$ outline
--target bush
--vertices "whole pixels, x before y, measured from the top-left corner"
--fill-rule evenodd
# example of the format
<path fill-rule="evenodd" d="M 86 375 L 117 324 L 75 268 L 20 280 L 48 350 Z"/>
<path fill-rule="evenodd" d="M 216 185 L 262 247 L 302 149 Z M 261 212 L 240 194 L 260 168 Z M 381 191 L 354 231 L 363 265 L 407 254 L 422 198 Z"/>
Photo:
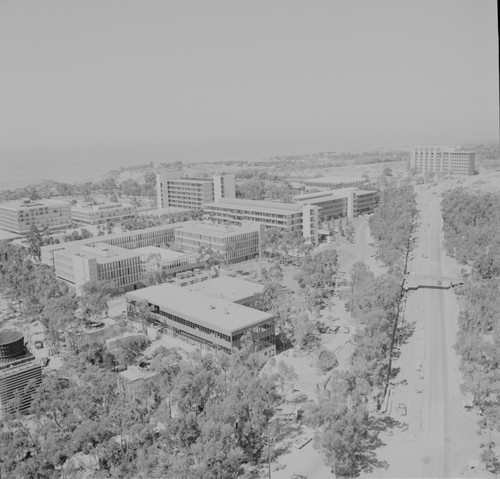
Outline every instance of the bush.
<path fill-rule="evenodd" d="M 318 355 L 317 365 L 320 370 L 324 373 L 328 372 L 333 369 L 338 365 L 338 361 L 335 354 L 331 350 L 322 349 Z"/>

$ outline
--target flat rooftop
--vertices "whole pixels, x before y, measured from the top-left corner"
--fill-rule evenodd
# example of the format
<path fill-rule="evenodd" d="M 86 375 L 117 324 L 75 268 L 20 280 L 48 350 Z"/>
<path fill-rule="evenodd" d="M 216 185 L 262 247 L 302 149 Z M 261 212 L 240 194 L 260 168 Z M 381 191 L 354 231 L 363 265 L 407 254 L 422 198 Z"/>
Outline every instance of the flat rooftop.
<path fill-rule="evenodd" d="M 168 261 L 183 258 L 190 255 L 185 253 L 174 251 L 169 249 L 152 246 L 143 247 L 130 250 L 134 253 L 139 254 L 143 258 L 148 256 L 151 254 L 159 254 L 162 261 Z"/>
<path fill-rule="evenodd" d="M 316 183 L 335 184 L 345 184 L 359 182 L 363 182 L 366 180 L 360 176 L 324 176 L 326 177 L 310 178 L 304 179 L 304 184 Z"/>
<path fill-rule="evenodd" d="M 64 242 L 57 244 L 41 246 L 42 251 L 48 251 L 66 249 L 78 245 L 85 245 L 98 242 L 105 242 L 120 238 L 128 238 L 141 239 L 142 235 L 147 235 L 151 233 L 176 229 L 194 222 L 191 220 L 184 222 L 172 223 L 143 229 L 127 231 L 120 233 L 116 233 L 80 240 L 69 242 Z"/>
<path fill-rule="evenodd" d="M 225 225 L 221 224 L 197 222 L 198 223 L 192 223 L 178 229 L 178 231 L 182 231 L 197 234 L 208 234 L 214 237 L 224 237 L 233 234 L 241 234 L 251 232 L 260 231 L 260 223 L 244 222 L 240 225 Z"/>
<path fill-rule="evenodd" d="M 219 332 L 230 335 L 272 318 L 270 314 L 201 293 L 189 291 L 188 289 L 168 284 L 161 284 L 125 294 L 128 300 L 144 301 L 157 306 L 164 311 Z"/>
<path fill-rule="evenodd" d="M 3 241 L 10 241 L 22 237 L 22 235 L 15 233 L 10 232 L 2 229 L 0 229 L 0 242 Z"/>
<path fill-rule="evenodd" d="M 113 262 L 119 260 L 139 257 L 139 254 L 134 252 L 134 250 L 129 250 L 124 248 L 118 247 L 103 243 L 95 243 L 87 245 L 81 245 L 73 247 L 71 246 L 63 250 L 57 252 L 58 255 L 70 256 L 77 255 L 92 258 L 96 258 L 99 263 Z"/>
<path fill-rule="evenodd" d="M 133 382 L 142 379 L 148 379 L 159 375 L 159 373 L 146 370 L 137 366 L 131 366 L 124 371 L 120 372 L 118 375 L 129 382 Z"/>
<path fill-rule="evenodd" d="M 260 294 L 264 291 L 264 285 L 228 276 L 222 276 L 211 279 L 190 285 L 186 286 L 185 288 L 191 291 L 233 302 L 236 302 Z"/>
<path fill-rule="evenodd" d="M 21 208 L 26 208 L 49 207 L 69 207 L 70 205 L 67 201 L 48 199 L 35 200 L 21 199 L 19 200 L 15 200 L 0 204 L 0 207 L 8 209 L 17 210 Z"/>
<path fill-rule="evenodd" d="M 216 202 L 203 205 L 204 206 L 210 205 L 211 206 L 221 206 L 234 209 L 240 209 L 263 212 L 271 212 L 280 211 L 288 213 L 292 212 L 302 212 L 302 206 L 297 204 L 276 202 L 272 201 L 226 198 L 222 198 Z"/>
<path fill-rule="evenodd" d="M 79 211 L 83 212 L 94 211 L 96 212 L 102 210 L 109 210 L 123 208 L 136 208 L 130 203 L 124 203 L 104 202 L 94 203 L 82 203 L 71 206 L 71 211 L 75 212 L 79 212 Z"/>
<path fill-rule="evenodd" d="M 324 191 L 320 192 L 308 193 L 300 195 L 296 195 L 292 198 L 296 201 L 306 200 L 310 199 L 337 198 L 347 198 L 352 192 L 358 189 L 350 187 L 348 188 L 344 188 L 333 190 Z"/>

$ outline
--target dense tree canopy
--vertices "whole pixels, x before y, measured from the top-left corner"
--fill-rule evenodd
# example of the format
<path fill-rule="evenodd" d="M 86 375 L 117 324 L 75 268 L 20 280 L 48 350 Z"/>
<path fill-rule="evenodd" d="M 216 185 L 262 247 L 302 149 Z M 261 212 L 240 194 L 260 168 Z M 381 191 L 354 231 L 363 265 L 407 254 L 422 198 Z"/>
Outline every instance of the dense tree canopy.
<path fill-rule="evenodd" d="M 445 194 L 442 203 L 442 210 L 444 225 L 445 246 L 447 253 L 456 258 L 459 262 L 464 264 L 468 263 L 472 265 L 475 274 L 480 278 L 489 279 L 500 276 L 500 195 L 488 193 L 477 194 L 469 192 L 461 188 L 457 188 Z"/>

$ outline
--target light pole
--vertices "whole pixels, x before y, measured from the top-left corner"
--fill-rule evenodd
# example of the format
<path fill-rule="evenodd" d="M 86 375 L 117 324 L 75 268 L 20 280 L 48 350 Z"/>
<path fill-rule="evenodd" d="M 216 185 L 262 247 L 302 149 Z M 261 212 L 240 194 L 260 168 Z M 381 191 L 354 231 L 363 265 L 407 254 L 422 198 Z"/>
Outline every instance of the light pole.
<path fill-rule="evenodd" d="M 268 449 L 268 478 L 271 479 L 271 451 L 272 453 L 271 446 L 271 441 L 273 441 L 276 439 L 275 437 L 270 435 L 270 427 L 271 423 L 275 422 L 278 418 L 275 416 L 268 423 L 267 429 Z"/>

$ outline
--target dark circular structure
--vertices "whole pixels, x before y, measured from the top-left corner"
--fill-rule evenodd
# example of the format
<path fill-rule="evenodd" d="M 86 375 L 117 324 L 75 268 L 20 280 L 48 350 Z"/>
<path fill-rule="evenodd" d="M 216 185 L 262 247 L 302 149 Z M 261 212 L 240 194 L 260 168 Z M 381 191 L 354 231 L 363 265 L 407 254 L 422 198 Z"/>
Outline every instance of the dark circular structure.
<path fill-rule="evenodd" d="M 25 354 L 24 339 L 23 333 L 17 331 L 11 330 L 4 330 L 0 332 L 0 363 L 5 363 L 17 359 Z"/>

